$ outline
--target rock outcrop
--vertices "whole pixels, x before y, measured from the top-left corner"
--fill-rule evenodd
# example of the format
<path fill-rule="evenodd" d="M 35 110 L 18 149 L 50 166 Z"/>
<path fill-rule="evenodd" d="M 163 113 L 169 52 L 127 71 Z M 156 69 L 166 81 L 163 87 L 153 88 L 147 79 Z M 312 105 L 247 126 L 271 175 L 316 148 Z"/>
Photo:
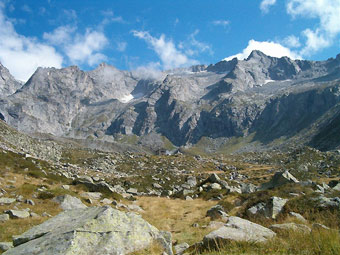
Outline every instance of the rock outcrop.
<path fill-rule="evenodd" d="M 69 210 L 62 213 L 39 225 L 34 227 L 21 235 L 13 238 L 14 247 L 3 254 L 9 255 L 13 254 L 17 255 L 24 254 L 58 254 L 62 255 L 72 254 L 95 255 L 104 254 L 121 255 L 130 253 L 144 249 L 157 242 L 162 246 L 167 254 L 172 255 L 171 244 L 169 237 L 148 223 L 139 216 L 133 213 L 125 213 L 105 206 L 103 207 L 94 207 L 83 209 Z"/>

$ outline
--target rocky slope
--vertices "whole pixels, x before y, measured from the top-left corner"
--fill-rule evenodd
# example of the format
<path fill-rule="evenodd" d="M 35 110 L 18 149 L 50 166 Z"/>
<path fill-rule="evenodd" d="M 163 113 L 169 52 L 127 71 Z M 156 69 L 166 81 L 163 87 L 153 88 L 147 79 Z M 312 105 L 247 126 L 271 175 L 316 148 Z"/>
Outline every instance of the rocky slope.
<path fill-rule="evenodd" d="M 135 72 L 120 71 L 110 65 L 102 64 L 93 71 L 85 72 L 76 67 L 70 67 L 62 69 L 48 68 L 39 68 L 25 85 L 15 93 L 4 94 L 0 99 L 0 117 L 12 126 L 27 133 L 47 133 L 58 136 L 96 141 L 116 142 L 127 136 L 137 144 L 143 144 L 153 148 L 165 147 L 168 140 L 175 146 L 194 145 L 206 136 L 215 144 L 237 137 L 251 137 L 247 142 L 271 147 L 283 142 L 308 144 L 325 150 L 337 148 L 340 144 L 339 140 L 327 134 L 328 130 L 337 123 L 339 113 L 340 91 L 340 56 L 323 61 L 292 60 L 286 57 L 280 58 L 269 57 L 258 51 L 253 51 L 247 59 L 240 61 L 236 59 L 229 61 L 222 61 L 214 65 L 172 70 L 160 74 L 155 78 L 147 78 Z M 0 88 L 6 87 L 0 83 Z M 331 140 L 330 146 L 326 145 Z"/>

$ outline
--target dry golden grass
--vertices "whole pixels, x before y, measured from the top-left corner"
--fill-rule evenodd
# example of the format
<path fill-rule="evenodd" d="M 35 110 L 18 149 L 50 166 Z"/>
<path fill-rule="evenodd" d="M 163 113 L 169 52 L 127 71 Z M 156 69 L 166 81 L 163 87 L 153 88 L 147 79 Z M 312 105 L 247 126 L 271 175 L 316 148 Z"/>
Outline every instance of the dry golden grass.
<path fill-rule="evenodd" d="M 137 204 L 142 207 L 145 212 L 142 214 L 143 218 L 161 230 L 172 232 L 173 237 L 178 243 L 185 242 L 192 244 L 201 240 L 205 235 L 211 231 L 211 229 L 203 228 L 201 226 L 206 226 L 209 222 L 209 218 L 205 218 L 206 211 L 217 203 L 214 201 L 205 201 L 200 199 L 196 199 L 192 201 L 188 201 L 177 199 L 172 199 L 153 197 L 141 197 L 137 199 Z M 193 227 L 193 223 L 198 223 L 200 227 Z"/>

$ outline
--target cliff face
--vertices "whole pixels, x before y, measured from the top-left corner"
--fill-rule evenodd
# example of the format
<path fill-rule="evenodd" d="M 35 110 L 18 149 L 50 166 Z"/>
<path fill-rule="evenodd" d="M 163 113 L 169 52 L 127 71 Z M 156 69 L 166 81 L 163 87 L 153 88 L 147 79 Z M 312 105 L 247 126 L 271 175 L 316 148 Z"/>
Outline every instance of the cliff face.
<path fill-rule="evenodd" d="M 70 67 L 58 70 L 53 68 L 39 68 L 25 85 L 15 93 L 2 94 L 0 105 L 0 117 L 19 130 L 30 133 L 37 132 L 82 139 L 91 138 L 111 141 L 118 135 L 135 135 L 139 137 L 156 137 L 164 136 L 176 146 L 180 146 L 197 143 L 203 136 L 216 139 L 246 136 L 251 133 L 255 134 L 254 140 L 267 144 L 279 138 L 288 139 L 310 130 L 309 137 L 304 136 L 303 142 L 322 146 L 325 150 L 327 137 L 324 133 L 337 123 L 338 115 L 337 107 L 340 101 L 340 56 L 326 61 L 304 61 L 269 57 L 258 51 L 254 51 L 246 60 L 240 61 L 235 59 L 208 66 L 197 66 L 165 72 L 152 79 L 145 79 L 133 72 L 121 71 L 103 63 L 94 71 L 84 72 L 75 67 Z M 5 69 L 1 69 L 1 77 L 8 76 Z M 331 147 L 336 148 L 340 143 L 334 140 Z M 11 84 L 6 87 L 16 87 Z"/>

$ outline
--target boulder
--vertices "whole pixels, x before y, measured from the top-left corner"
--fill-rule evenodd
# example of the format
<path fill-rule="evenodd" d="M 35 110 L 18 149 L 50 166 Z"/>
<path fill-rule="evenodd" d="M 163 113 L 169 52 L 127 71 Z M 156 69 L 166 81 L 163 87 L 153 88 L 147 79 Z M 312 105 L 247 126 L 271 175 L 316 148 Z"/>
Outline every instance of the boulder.
<path fill-rule="evenodd" d="M 0 214 L 0 222 L 3 222 L 9 220 L 9 215 L 7 214 Z"/>
<path fill-rule="evenodd" d="M 172 255 L 171 244 L 171 235 L 168 233 L 163 233 L 134 213 L 126 213 L 107 206 L 101 207 L 93 207 L 82 209 L 78 209 L 65 211 L 39 225 L 34 227 L 21 235 L 13 237 L 13 243 L 15 247 L 4 253 L 6 255 L 16 255 L 33 254 L 40 255 L 44 254 L 65 255 L 77 254 L 88 255 L 99 255 L 103 254 L 122 255 L 145 249 L 155 242 L 161 244 L 167 254 Z"/>
<path fill-rule="evenodd" d="M 226 225 L 212 232 L 205 236 L 201 244 L 201 248 L 212 248 L 218 245 L 223 245 L 231 241 L 236 241 L 259 242 L 264 242 L 271 238 L 273 238 L 276 234 L 271 230 L 262 226 L 238 217 L 230 216 Z"/>
<path fill-rule="evenodd" d="M 16 202 L 16 199 L 12 198 L 3 197 L 1 198 L 0 199 L 0 204 L 3 204 L 8 205 L 13 203 Z"/>
<path fill-rule="evenodd" d="M 290 231 L 297 232 L 309 233 L 311 232 L 311 228 L 303 224 L 291 223 L 285 223 L 281 224 L 275 224 L 270 226 L 269 228 L 273 230 L 274 232 L 278 233 Z"/>
<path fill-rule="evenodd" d="M 174 246 L 175 254 L 176 255 L 182 255 L 185 251 L 185 250 L 189 248 L 189 244 L 185 243 L 180 243 L 182 244 L 178 244 Z"/>
<path fill-rule="evenodd" d="M 228 215 L 224 210 L 224 208 L 220 205 L 216 205 L 212 207 L 207 211 L 206 216 L 206 217 L 210 217 L 212 221 L 213 220 L 229 217 L 228 216 Z"/>
<path fill-rule="evenodd" d="M 299 221 L 305 223 L 307 223 L 307 221 L 301 214 L 294 212 L 290 212 L 289 215 Z"/>
<path fill-rule="evenodd" d="M 13 248 L 13 243 L 11 242 L 0 242 L 0 252 L 3 252 L 9 250 L 11 248 Z"/>
<path fill-rule="evenodd" d="M 275 196 L 271 198 L 270 209 L 269 207 L 270 212 L 270 216 L 272 219 L 276 219 L 277 215 L 281 212 L 285 204 L 287 203 L 288 199 L 284 199 L 279 197 L 275 197 Z"/>
<path fill-rule="evenodd" d="M 270 181 L 261 185 L 260 190 L 270 189 L 290 183 L 299 183 L 299 181 L 291 174 L 287 171 L 283 171 L 285 172 L 276 172 Z"/>
<path fill-rule="evenodd" d="M 273 196 L 268 203 L 261 202 L 253 206 L 247 210 L 249 216 L 250 215 L 259 215 L 268 218 L 276 219 L 277 215 L 281 212 L 288 199 L 285 199 L 278 197 Z"/>
<path fill-rule="evenodd" d="M 24 210 L 8 210 L 4 212 L 9 215 L 10 218 L 14 219 L 25 218 L 30 217 L 30 213 L 28 211 Z"/>
<path fill-rule="evenodd" d="M 81 209 L 86 208 L 87 206 L 81 202 L 81 200 L 77 198 L 66 194 L 67 195 L 63 195 L 55 197 L 52 201 L 56 202 L 56 203 L 60 204 L 60 207 L 64 210 Z"/>
<path fill-rule="evenodd" d="M 102 193 L 98 192 L 85 192 L 80 195 L 83 197 L 84 197 L 92 199 L 97 200 L 101 199 L 102 195 Z"/>

